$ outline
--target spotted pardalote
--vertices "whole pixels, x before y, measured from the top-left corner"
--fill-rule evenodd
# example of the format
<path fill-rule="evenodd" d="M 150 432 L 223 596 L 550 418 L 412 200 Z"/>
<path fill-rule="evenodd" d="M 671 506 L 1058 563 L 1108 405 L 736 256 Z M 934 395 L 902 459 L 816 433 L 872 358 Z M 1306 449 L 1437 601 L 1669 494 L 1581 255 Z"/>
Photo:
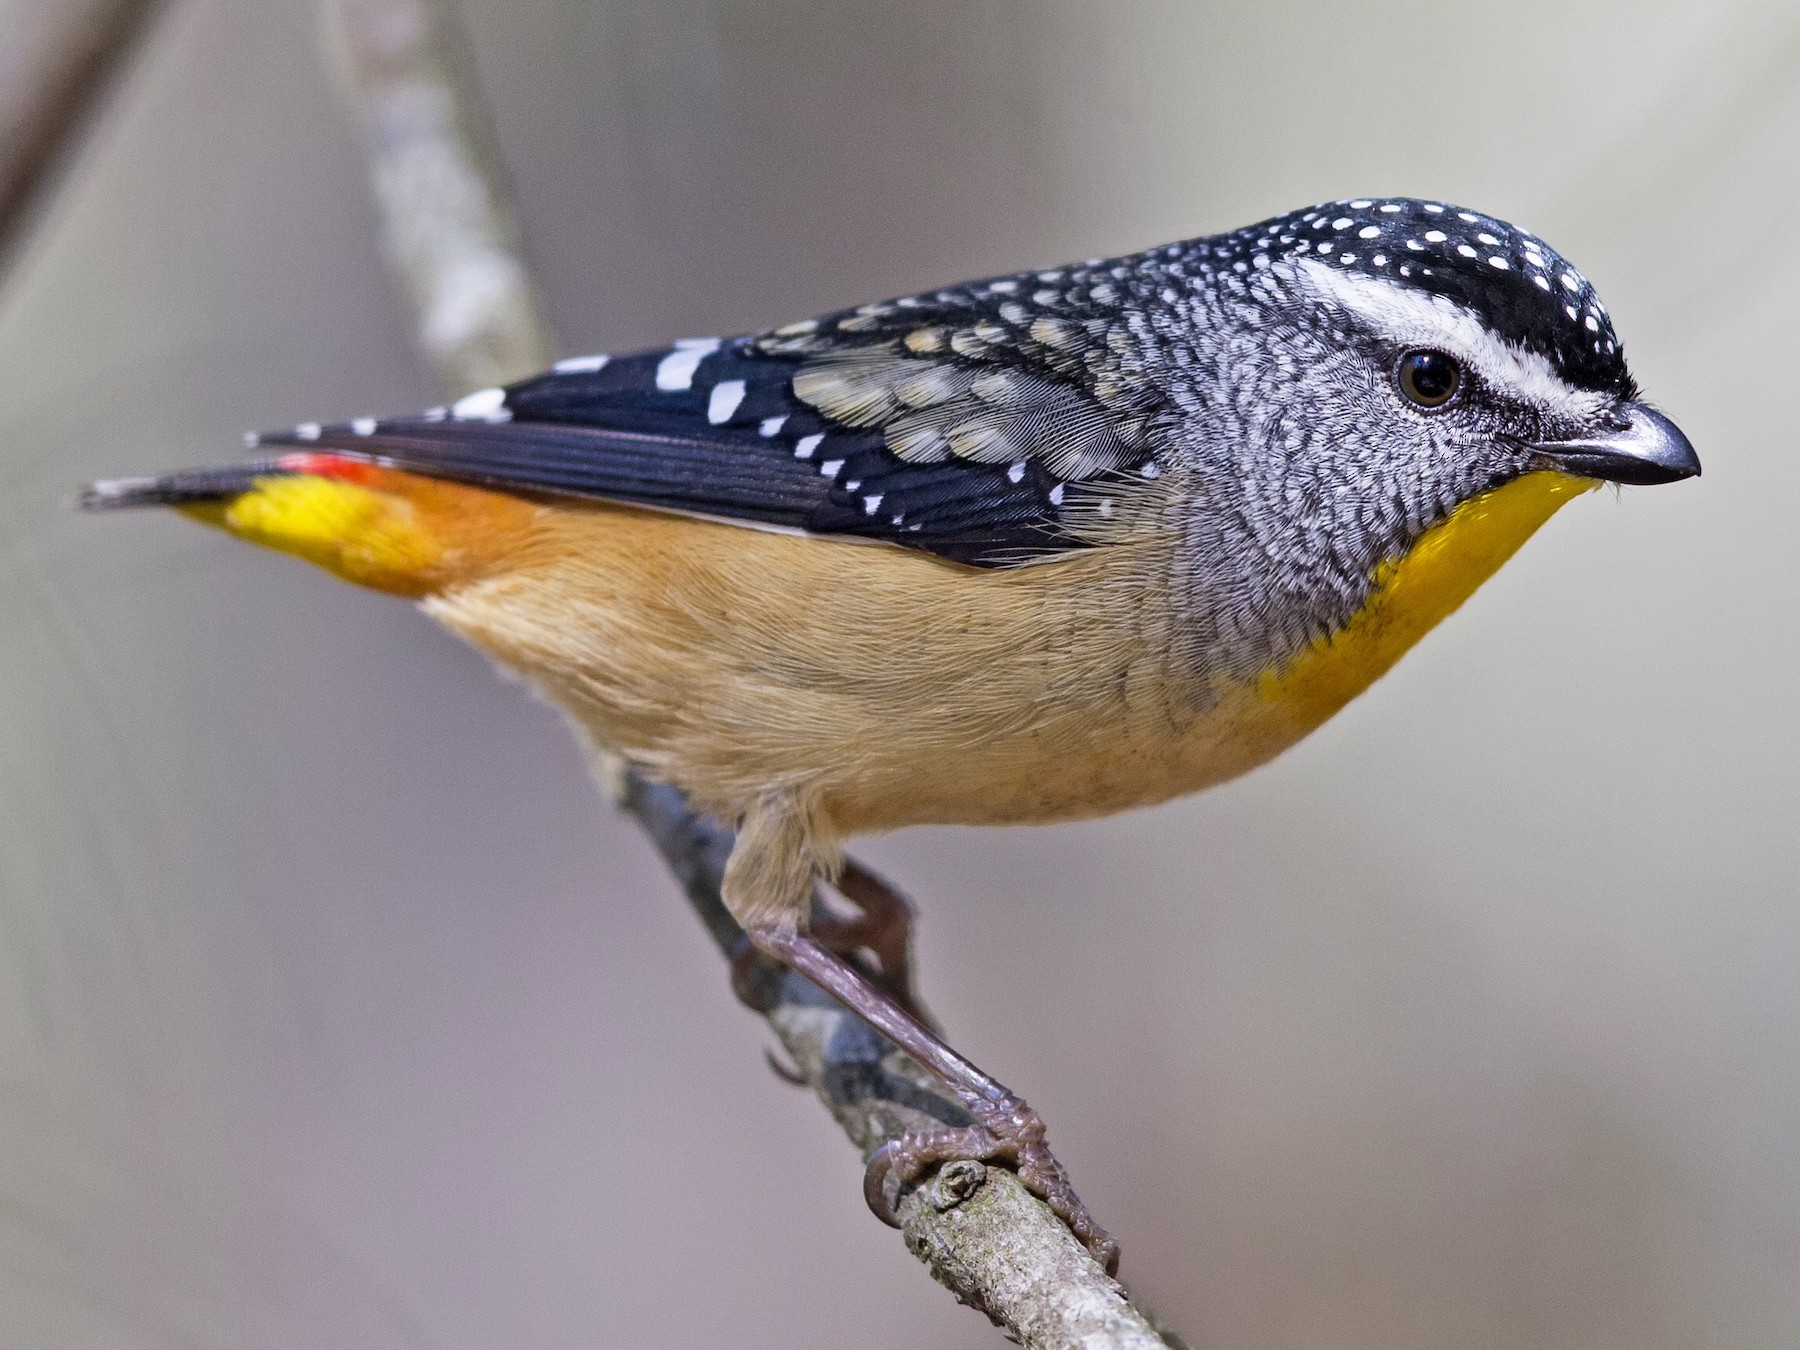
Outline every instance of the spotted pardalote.
<path fill-rule="evenodd" d="M 1263 762 L 1319 725 L 1476 589 L 1558 506 L 1601 482 L 1660 483 L 1699 473 L 1695 452 L 1671 422 L 1641 401 L 1607 311 L 1584 276 L 1540 240 L 1497 219 L 1435 202 L 1395 198 L 1335 202 L 1206 239 L 903 296 L 737 338 L 688 339 L 649 353 L 568 359 L 543 375 L 417 416 L 307 425 L 258 439 L 253 462 L 93 485 L 89 506 L 165 504 L 359 582 L 407 596 L 563 709 L 585 739 L 738 827 L 725 898 L 746 929 L 778 945 L 803 927 L 812 886 L 835 873 L 846 837 L 921 822 L 1028 823 L 1097 815 L 1203 788 Z M 902 1159 L 907 1171 L 971 1143 L 964 1138 Z M 977 1126 L 1002 1136 L 1007 1123 L 972 1106 Z"/>

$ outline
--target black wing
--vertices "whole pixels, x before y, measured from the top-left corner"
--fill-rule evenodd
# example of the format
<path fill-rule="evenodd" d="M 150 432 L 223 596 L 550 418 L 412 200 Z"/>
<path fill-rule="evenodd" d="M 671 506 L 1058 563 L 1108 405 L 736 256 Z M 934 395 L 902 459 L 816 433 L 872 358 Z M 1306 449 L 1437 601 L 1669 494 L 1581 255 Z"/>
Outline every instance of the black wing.
<path fill-rule="evenodd" d="M 1096 512 L 1112 520 L 1113 499 L 1161 472 L 1149 445 L 1149 428 L 1160 407 L 1131 367 L 1118 304 L 1103 303 L 1059 273 L 1038 272 L 875 305 L 747 338 L 686 340 L 670 348 L 620 357 L 578 358 L 509 388 L 483 391 L 423 417 L 304 427 L 260 438 L 261 444 L 362 454 L 409 470 L 497 488 L 596 498 L 758 524 L 883 540 L 969 564 L 998 567 L 1094 543 Z"/>

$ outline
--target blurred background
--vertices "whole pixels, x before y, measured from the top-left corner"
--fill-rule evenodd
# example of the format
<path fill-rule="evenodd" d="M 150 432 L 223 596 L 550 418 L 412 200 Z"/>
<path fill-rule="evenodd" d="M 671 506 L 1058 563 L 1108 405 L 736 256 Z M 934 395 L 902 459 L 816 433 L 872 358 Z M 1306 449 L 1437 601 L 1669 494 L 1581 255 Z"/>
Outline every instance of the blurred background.
<path fill-rule="evenodd" d="M 924 993 L 964 1049 L 1030 1097 L 1145 1299 L 1205 1347 L 1767 1347 L 1800 1341 L 1800 735 L 1793 698 L 1800 659 L 1800 466 L 1791 448 L 1800 286 L 1800 13 L 1778 1 L 1202 4 L 1003 0 L 467 0 L 472 46 L 563 351 L 624 350 L 688 333 L 732 333 L 946 281 L 1206 234 L 1330 197 L 1400 193 L 1446 198 L 1519 222 L 1577 261 L 1608 300 L 1642 383 L 1701 449 L 1703 481 L 1582 499 L 1364 699 L 1273 766 L 1201 797 L 1093 825 L 1030 831 L 910 830 L 861 849 L 921 901 Z M 732 1002 L 719 959 L 641 837 L 597 795 L 560 723 L 411 609 L 163 516 L 78 518 L 62 503 L 83 479 L 231 457 L 241 430 L 436 403 L 382 256 L 357 142 L 322 58 L 313 7 L 280 0 L 183 0 L 154 27 L 0 289 L 0 1344 L 23 1347 L 994 1346 L 998 1333 L 949 1299 L 860 1202 L 858 1161 L 817 1104 L 767 1072 L 762 1023 Z"/>

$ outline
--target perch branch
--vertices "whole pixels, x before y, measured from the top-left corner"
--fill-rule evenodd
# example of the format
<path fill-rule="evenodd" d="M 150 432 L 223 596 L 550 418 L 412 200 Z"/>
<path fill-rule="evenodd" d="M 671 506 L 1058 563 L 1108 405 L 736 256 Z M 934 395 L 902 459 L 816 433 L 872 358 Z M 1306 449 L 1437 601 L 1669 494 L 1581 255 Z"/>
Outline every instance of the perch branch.
<path fill-rule="evenodd" d="M 437 0 L 325 0 L 333 47 L 364 136 L 375 193 L 391 255 L 415 311 L 420 345 L 450 395 L 529 374 L 547 365 L 551 343 L 526 266 L 484 115 L 451 15 Z M 940 1282 L 1034 1350 L 1145 1350 L 1173 1345 L 1055 1216 L 1006 1169 L 965 1162 L 947 1164 L 903 1198 L 899 1210 L 906 1244 Z M 760 965 L 749 974 L 770 1026 L 796 1067 L 865 1157 L 912 1126 L 969 1122 L 959 1103 L 911 1060 L 803 978 Z M 732 954 L 743 936 L 719 897 L 731 832 L 691 811 L 681 793 L 614 766 L 610 775 L 616 801 L 648 832 L 720 951 Z"/>
<path fill-rule="evenodd" d="M 9 256 L 20 241 L 36 204 L 78 143 L 92 106 L 160 4 L 162 0 L 0 0 L 0 260 Z"/>
<path fill-rule="evenodd" d="M 900 1214 L 906 1245 L 961 1301 L 978 1308 L 1032 1350 L 1079 1346 L 1086 1350 L 1162 1349 L 1181 1343 L 1131 1300 L 1059 1219 L 1006 1169 L 959 1161 L 945 1166 L 901 1201 Z M 915 1127 L 969 1122 L 955 1098 L 895 1047 L 799 975 L 761 967 L 759 1001 L 769 1008 L 766 1018 L 792 1062 L 866 1159 L 876 1148 Z M 721 903 L 720 888 L 732 833 L 692 812 L 679 791 L 625 773 L 617 794 L 620 804 L 646 830 L 721 952 L 733 953 L 743 934 Z"/>

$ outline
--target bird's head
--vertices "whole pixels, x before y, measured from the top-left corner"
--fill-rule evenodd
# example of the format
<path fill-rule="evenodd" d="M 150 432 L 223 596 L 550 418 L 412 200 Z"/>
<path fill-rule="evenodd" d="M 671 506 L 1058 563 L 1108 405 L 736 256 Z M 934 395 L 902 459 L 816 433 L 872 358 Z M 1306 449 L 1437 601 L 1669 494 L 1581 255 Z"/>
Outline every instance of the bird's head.
<path fill-rule="evenodd" d="M 1203 469 L 1210 458 L 1240 496 L 1237 514 L 1293 595 L 1305 594 L 1335 610 L 1333 578 L 1353 586 L 1471 499 L 1541 471 L 1625 484 L 1669 483 L 1701 472 L 1694 449 L 1673 423 L 1640 400 L 1610 318 L 1588 281 L 1548 245 L 1503 221 L 1440 203 L 1394 198 L 1345 201 L 1290 214 L 1185 246 L 1185 314 L 1163 331 L 1176 435 Z"/>
<path fill-rule="evenodd" d="M 1212 313 L 1234 372 L 1218 371 L 1215 388 L 1233 388 L 1253 439 L 1281 468 L 1328 461 L 1332 482 L 1403 497 L 1433 515 L 1483 489 L 1543 468 L 1620 484 L 1655 484 L 1696 476 L 1701 468 L 1692 446 L 1671 421 L 1641 402 L 1609 314 L 1585 276 L 1540 240 L 1502 221 L 1445 204 L 1407 199 L 1367 199 L 1317 206 L 1204 242 L 1200 261 L 1218 285 Z"/>

